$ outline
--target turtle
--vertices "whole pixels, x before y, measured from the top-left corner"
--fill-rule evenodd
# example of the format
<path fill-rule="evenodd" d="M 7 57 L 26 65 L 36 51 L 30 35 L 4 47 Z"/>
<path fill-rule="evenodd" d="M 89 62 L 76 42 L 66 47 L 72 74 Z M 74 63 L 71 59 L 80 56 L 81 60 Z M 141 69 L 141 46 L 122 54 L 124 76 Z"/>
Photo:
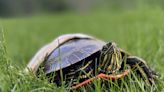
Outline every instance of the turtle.
<path fill-rule="evenodd" d="M 43 67 L 43 70 L 46 75 L 49 79 L 50 81 L 56 83 L 57 85 L 61 85 L 62 81 L 66 81 L 66 84 L 71 83 L 71 89 L 77 89 L 99 78 L 101 79 L 108 80 L 115 80 L 123 78 L 129 74 L 131 69 L 135 69 L 137 73 L 138 74 L 144 79 L 145 77 L 145 81 L 151 84 L 153 84 L 155 79 L 157 75 L 147 64 L 145 60 L 141 59 L 140 57 L 134 56 L 125 51 L 118 47 L 116 43 L 114 42 L 106 42 L 95 37 L 84 34 L 76 33 L 74 34 L 67 34 L 57 37 L 55 40 L 41 48 L 35 55 L 28 64 L 26 70 L 26 71 L 30 71 L 36 74 L 41 66 Z M 130 66 L 126 69 L 125 70 L 125 65 Z M 55 77 L 50 75 L 54 75 L 55 72 Z"/>

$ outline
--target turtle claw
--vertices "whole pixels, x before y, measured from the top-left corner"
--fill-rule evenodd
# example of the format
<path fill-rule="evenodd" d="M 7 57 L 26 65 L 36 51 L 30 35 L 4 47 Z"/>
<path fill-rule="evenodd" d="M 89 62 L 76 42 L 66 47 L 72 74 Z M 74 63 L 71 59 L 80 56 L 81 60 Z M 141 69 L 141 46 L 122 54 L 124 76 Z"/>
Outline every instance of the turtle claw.
<path fill-rule="evenodd" d="M 126 64 L 130 66 L 132 70 L 136 70 L 137 74 L 138 74 L 147 82 L 149 83 L 147 84 L 151 84 L 151 85 L 156 83 L 154 82 L 157 77 L 158 77 L 157 73 L 147 66 L 146 62 L 140 58 L 135 56 L 128 56 L 126 62 Z"/>

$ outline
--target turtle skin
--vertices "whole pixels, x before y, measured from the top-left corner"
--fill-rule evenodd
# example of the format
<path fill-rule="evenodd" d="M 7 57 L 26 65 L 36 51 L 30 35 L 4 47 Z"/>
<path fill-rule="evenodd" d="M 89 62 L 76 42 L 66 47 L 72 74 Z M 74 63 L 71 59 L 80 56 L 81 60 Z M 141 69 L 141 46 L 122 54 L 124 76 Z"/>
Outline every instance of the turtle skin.
<path fill-rule="evenodd" d="M 128 65 L 129 65 L 131 69 L 131 71 L 132 69 L 134 73 L 135 72 L 143 79 L 144 79 L 145 82 L 149 85 L 155 84 L 155 80 L 158 78 L 159 74 L 158 74 L 148 66 L 144 60 L 136 56 L 128 56 L 126 60 L 126 62 L 125 60 L 122 64 L 121 68 L 122 70 L 125 66 L 123 63 L 125 62 L 127 66 Z"/>

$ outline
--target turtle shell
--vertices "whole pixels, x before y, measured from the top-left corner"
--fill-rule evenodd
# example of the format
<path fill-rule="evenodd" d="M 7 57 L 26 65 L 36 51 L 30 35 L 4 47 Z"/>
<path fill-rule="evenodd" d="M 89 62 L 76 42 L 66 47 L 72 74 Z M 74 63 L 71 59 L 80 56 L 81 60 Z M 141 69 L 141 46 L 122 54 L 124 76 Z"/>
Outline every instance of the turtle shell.
<path fill-rule="evenodd" d="M 45 63 L 46 64 L 45 69 L 46 73 L 52 72 L 52 70 L 56 70 L 55 71 L 59 70 L 59 66 L 61 68 L 69 67 L 68 66 L 75 63 L 80 61 L 78 60 L 84 59 L 97 51 L 105 44 L 105 42 L 97 39 L 91 36 L 84 34 L 78 33 L 74 33 L 76 34 L 68 34 L 62 35 L 53 40 L 52 42 L 47 44 L 40 49 L 29 62 L 26 68 L 25 67 L 25 72 L 29 73 L 29 70 L 35 74 L 36 74 L 37 71 L 41 64 Z M 93 50 L 91 51 L 88 50 L 84 53 L 86 54 L 82 53 L 83 49 L 85 51 L 87 48 Z M 79 50 L 81 52 L 76 52 Z M 69 60 L 74 60 L 72 61 L 67 61 Z M 49 57 L 48 58 L 48 59 L 45 58 Z M 57 60 L 60 59 L 61 58 L 61 60 Z M 59 52 L 61 53 L 56 53 Z M 60 55 L 60 58 L 59 57 Z"/>
<path fill-rule="evenodd" d="M 94 54 L 102 49 L 103 45 L 105 45 L 105 42 L 103 41 L 98 40 L 94 39 L 84 38 L 80 38 L 82 39 L 75 39 L 69 40 L 63 44 L 62 43 L 59 47 L 52 51 L 52 52 L 48 57 L 46 61 L 45 59 L 45 63 L 44 65 L 45 69 L 44 69 L 46 74 L 56 71 L 57 71 L 64 68 L 71 66 L 79 62 L 80 62 Z"/>

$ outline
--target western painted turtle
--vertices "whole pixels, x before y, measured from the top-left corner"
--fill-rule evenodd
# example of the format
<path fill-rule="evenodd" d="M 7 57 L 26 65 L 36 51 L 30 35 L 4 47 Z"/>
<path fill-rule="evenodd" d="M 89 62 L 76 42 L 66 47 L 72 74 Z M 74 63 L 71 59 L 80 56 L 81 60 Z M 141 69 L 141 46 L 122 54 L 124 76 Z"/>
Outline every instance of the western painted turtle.
<path fill-rule="evenodd" d="M 49 77 L 50 81 L 52 81 L 60 85 L 61 81 L 66 81 L 66 83 L 71 82 L 71 87 L 72 89 L 76 89 L 87 84 L 88 83 L 98 78 L 105 79 L 110 79 L 114 80 L 122 78 L 127 75 L 129 74 L 129 70 L 135 68 L 137 72 L 141 77 L 145 77 L 145 74 L 147 78 L 146 78 L 149 83 L 154 83 L 154 79 L 156 75 L 156 73 L 149 68 L 144 60 L 136 56 L 131 55 L 119 48 L 117 46 L 114 42 L 109 42 L 107 43 L 101 40 L 94 38 L 94 37 L 83 34 L 68 34 L 57 37 L 53 42 L 52 42 L 42 48 L 36 54 L 32 59 L 27 66 L 35 75 L 41 65 L 44 67 L 44 71 L 47 76 Z M 130 68 L 125 70 L 124 68 L 126 64 L 127 65 L 131 67 Z M 52 73 L 54 75 L 55 72 L 55 76 L 51 77 Z M 121 73 L 115 73 L 119 71 Z"/>

